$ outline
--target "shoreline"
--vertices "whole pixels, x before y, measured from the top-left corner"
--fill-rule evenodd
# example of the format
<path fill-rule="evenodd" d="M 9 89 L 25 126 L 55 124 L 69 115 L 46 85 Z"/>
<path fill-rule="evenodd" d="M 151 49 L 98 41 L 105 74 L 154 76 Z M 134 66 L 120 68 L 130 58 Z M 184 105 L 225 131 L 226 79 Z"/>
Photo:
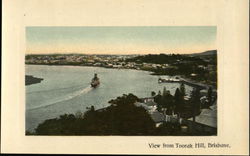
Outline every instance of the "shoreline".
<path fill-rule="evenodd" d="M 40 83 L 42 83 L 40 82 L 44 79 L 35 77 L 32 75 L 24 75 L 26 76 L 26 80 L 25 78 L 26 82 L 28 80 L 27 77 L 28 77 L 30 81 L 33 80 L 37 82 L 35 82 L 30 84 Z M 143 70 L 133 69 L 132 70 L 142 71 L 150 73 L 150 71 Z M 107 106 L 100 108 L 96 111 L 101 111 L 105 109 Z M 81 66 L 84 67 L 98 67 L 96 66 Z M 36 65 L 44 65 L 48 66 L 49 65 L 43 64 L 33 64 Z M 69 65 L 56 65 L 59 66 L 71 66 Z M 132 69 L 120 68 L 123 69 L 130 70 Z M 107 68 L 110 69 L 118 69 L 116 68 Z M 29 65 L 33 65 L 31 64 L 26 64 Z M 154 82 L 157 83 L 157 82 L 158 81 Z M 106 67 L 101 67 L 104 68 Z M 98 68 L 100 68 L 99 66 Z M 178 83 L 180 83 L 179 81 Z M 143 98 L 142 96 L 141 98 Z"/>
<path fill-rule="evenodd" d="M 216 86 L 209 84 L 202 83 L 191 79 L 186 77 L 182 75 L 168 75 L 156 73 L 152 71 L 148 70 L 139 69 L 131 68 L 115 68 L 111 67 L 99 66 L 88 65 L 72 64 L 24 64 L 27 65 L 39 65 L 56 66 L 71 66 L 88 67 L 96 67 L 110 69 L 124 69 L 129 70 L 144 71 L 149 72 L 150 75 L 155 76 L 177 76 L 181 77 L 181 79 L 188 82 L 189 83 L 200 84 L 204 86 L 210 87 L 211 86 L 212 88 L 217 90 L 217 86 Z"/>

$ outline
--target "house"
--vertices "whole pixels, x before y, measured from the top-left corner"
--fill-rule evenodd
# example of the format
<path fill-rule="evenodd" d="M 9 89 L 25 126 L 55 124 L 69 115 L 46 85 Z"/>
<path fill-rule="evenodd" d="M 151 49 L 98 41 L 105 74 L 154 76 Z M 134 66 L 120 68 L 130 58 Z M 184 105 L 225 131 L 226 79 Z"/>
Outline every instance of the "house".
<path fill-rule="evenodd" d="M 156 105 L 149 105 L 145 103 L 136 102 L 135 105 L 135 106 L 139 107 L 143 107 L 146 111 L 147 110 L 148 113 L 151 114 L 156 111 L 157 108 Z"/>
<path fill-rule="evenodd" d="M 157 111 L 156 110 L 157 107 L 155 105 L 153 106 L 148 106 L 148 105 L 144 103 L 137 102 L 136 101 L 135 106 L 139 107 L 143 107 L 148 113 L 154 122 L 155 122 L 156 126 L 157 127 L 162 124 L 162 123 L 166 121 L 166 118 L 164 114 Z M 152 102 L 151 100 L 150 102 Z"/>
<path fill-rule="evenodd" d="M 141 100 L 145 103 L 149 102 L 150 101 L 154 102 L 154 97 L 144 97 L 146 98 L 141 98 Z"/>
<path fill-rule="evenodd" d="M 148 106 L 156 106 L 158 104 L 152 100 L 148 100 L 150 101 L 146 101 L 145 104 Z"/>

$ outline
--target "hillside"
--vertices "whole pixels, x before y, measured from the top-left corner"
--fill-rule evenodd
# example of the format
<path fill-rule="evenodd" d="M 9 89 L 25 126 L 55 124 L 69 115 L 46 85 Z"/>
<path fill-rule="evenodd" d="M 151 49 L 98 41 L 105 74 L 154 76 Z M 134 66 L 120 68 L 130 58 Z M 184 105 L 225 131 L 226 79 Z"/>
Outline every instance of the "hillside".
<path fill-rule="evenodd" d="M 207 51 L 199 53 L 189 54 L 191 56 L 203 56 L 212 55 L 216 55 L 217 54 L 217 50 L 209 50 L 211 51 Z"/>

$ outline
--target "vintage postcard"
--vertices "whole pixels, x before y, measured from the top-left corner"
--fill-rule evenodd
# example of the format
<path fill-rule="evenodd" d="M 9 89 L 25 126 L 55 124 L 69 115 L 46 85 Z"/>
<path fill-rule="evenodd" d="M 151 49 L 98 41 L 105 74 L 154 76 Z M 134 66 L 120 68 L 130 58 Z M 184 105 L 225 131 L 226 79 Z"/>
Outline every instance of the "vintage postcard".
<path fill-rule="evenodd" d="M 196 136 L 217 135 L 217 69 L 216 26 L 159 26 L 124 27 L 120 26 L 102 27 L 97 27 L 26 27 L 26 44 L 27 48 L 25 59 L 26 119 L 26 135 L 134 135 L 138 136 L 149 135 L 178 136 L 187 135 Z"/>
<path fill-rule="evenodd" d="M 189 2 L 181 0 L 173 1 L 138 1 L 132 2 L 104 0 L 91 2 L 86 0 L 70 1 L 34 1 L 26 0 L 22 3 L 14 0 L 5 2 L 4 31 L 4 52 L 3 62 L 5 66 L 3 72 L 4 93 L 3 94 L 1 132 L 2 138 L 1 143 L 2 153 L 16 153 L 117 154 L 208 154 L 212 155 L 217 154 L 224 155 L 239 154 L 243 155 L 248 153 L 248 77 L 248 54 L 247 37 L 245 33 L 249 31 L 246 20 L 246 1 L 201 1 L 193 0 Z M 236 16 L 237 10 L 242 10 L 240 18 L 231 18 Z M 239 36 L 237 40 L 230 35 Z M 196 4 L 198 9 L 192 9 Z M 234 12 L 227 13 L 233 8 Z M 19 25 L 14 24 L 14 19 Z"/>

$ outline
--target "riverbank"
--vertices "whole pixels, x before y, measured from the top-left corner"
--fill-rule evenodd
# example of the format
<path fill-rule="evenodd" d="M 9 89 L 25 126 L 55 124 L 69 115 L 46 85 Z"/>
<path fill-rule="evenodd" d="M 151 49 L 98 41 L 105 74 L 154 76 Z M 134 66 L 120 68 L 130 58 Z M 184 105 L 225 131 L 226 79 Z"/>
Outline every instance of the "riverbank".
<path fill-rule="evenodd" d="M 158 78 L 149 74 L 149 72 L 140 70 L 120 69 L 109 69 L 96 67 L 64 66 L 38 66 L 26 65 L 26 75 L 40 75 L 47 80 L 43 82 L 43 85 L 35 85 L 27 88 L 26 101 L 26 130 L 31 130 L 36 128 L 39 124 L 46 120 L 55 118 L 63 114 L 68 113 L 74 114 L 79 111 L 85 112 L 86 108 L 90 106 L 91 103 L 97 110 L 104 107 L 109 106 L 107 102 L 111 99 L 124 94 L 133 93 L 142 98 L 151 96 L 152 91 L 156 92 L 166 87 L 166 90 L 169 90 L 171 95 L 174 95 L 176 90 L 180 85 L 176 83 L 166 84 L 158 84 Z M 101 80 L 101 84 L 99 88 L 85 92 L 87 86 L 93 75 L 93 71 L 97 72 L 100 76 Z M 188 96 L 194 87 L 185 86 L 186 92 Z M 29 109 L 31 108 L 37 108 L 35 109 Z M 44 74 L 39 74 L 40 72 Z"/>
<path fill-rule="evenodd" d="M 178 76 L 176 75 L 169 75 L 164 73 L 160 73 L 150 70 L 138 68 L 132 68 L 134 67 L 129 68 L 119 67 L 120 68 L 107 66 L 98 65 L 94 65 L 78 64 L 51 64 L 41 63 L 37 64 L 29 63 L 25 65 L 41 65 L 58 66 L 74 66 L 91 67 L 98 67 L 110 69 L 126 69 L 135 70 L 146 71 L 150 73 L 150 75 L 157 76 L 165 76 L 163 75 L 170 76 Z M 183 76 L 185 75 L 180 75 L 178 74 L 179 78 L 180 76 L 183 82 L 184 80 L 187 84 L 191 84 L 191 87 L 193 83 L 196 86 L 203 86 L 200 88 L 208 88 L 210 86 L 214 89 L 218 88 L 216 84 L 208 84 L 194 80 L 189 77 Z"/>
<path fill-rule="evenodd" d="M 139 97 L 149 97 L 152 91 L 157 92 L 165 87 L 171 94 L 175 94 L 175 89 L 180 86 L 177 84 L 158 84 L 158 77 L 153 76 L 147 71 L 124 69 L 118 69 L 94 67 L 74 66 L 68 66 L 26 65 L 25 68 L 26 75 L 32 75 L 44 79 L 41 84 L 37 84 L 26 86 L 26 129 L 29 130 L 35 128 L 37 124 L 47 119 L 56 117 L 66 113 L 74 113 L 80 110 L 83 111 L 92 104 L 97 109 L 102 108 L 109 105 L 108 101 L 120 95 L 131 93 L 135 94 Z M 86 91 L 86 88 L 90 87 L 90 82 L 93 77 L 94 73 L 97 73 L 101 83 L 98 88 Z M 186 86 L 187 93 L 192 92 L 192 87 Z"/>
<path fill-rule="evenodd" d="M 136 96 L 132 94 L 123 94 L 123 95 L 109 101 L 110 105 L 107 107 L 100 109 L 96 109 L 93 105 L 84 112 L 80 112 L 73 114 L 62 114 L 58 117 L 45 120 L 41 122 L 33 132 L 26 130 L 26 135 L 47 135 L 78 136 L 82 135 L 99 136 L 108 136 L 112 135 L 117 136 L 123 135 L 124 136 L 209 136 L 217 134 L 217 128 L 211 127 L 207 125 L 200 123 L 183 119 L 181 121 L 174 116 L 168 115 L 166 116 L 162 113 L 155 110 L 153 114 L 145 110 L 145 108 L 140 105 L 135 105 L 143 101 Z M 131 117 L 131 111 L 134 114 Z M 186 128 L 183 131 L 183 125 Z M 171 120 L 168 120 L 170 116 Z"/>
<path fill-rule="evenodd" d="M 44 79 L 42 78 L 38 78 L 31 75 L 25 75 L 25 83 L 26 87 L 28 85 L 36 84 L 37 83 L 42 83 L 40 82 Z"/>

